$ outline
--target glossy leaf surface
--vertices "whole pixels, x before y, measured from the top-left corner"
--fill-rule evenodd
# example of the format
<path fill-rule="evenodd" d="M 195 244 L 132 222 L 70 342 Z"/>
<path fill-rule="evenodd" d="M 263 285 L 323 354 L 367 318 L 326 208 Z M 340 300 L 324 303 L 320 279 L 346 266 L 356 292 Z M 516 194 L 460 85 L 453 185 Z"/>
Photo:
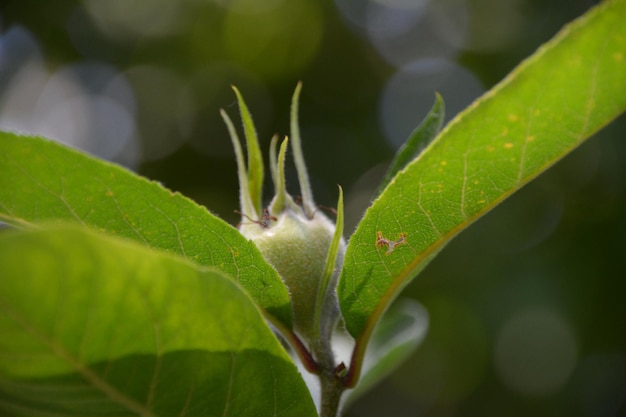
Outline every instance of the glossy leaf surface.
<path fill-rule="evenodd" d="M 454 119 L 419 157 L 398 174 L 366 213 L 349 243 L 338 291 L 340 303 L 347 328 L 357 342 L 353 360 L 358 365 L 351 370 L 357 378 L 366 345 L 379 318 L 401 290 L 449 240 L 504 199 L 545 170 L 626 109 L 626 0 L 605 2 L 568 26 L 517 68 L 504 80 Z"/>
<path fill-rule="evenodd" d="M 0 131 L 0 220 L 17 225 L 37 224 L 54 221 L 70 221 L 111 234 L 135 240 L 149 247 L 167 250 L 182 256 L 200 265 L 217 267 L 236 279 L 262 307 L 290 328 L 292 318 L 287 289 L 273 268 L 269 266 L 255 246 L 244 238 L 237 230 L 189 199 L 116 165 L 89 156 L 51 141 L 40 138 L 20 136 Z"/>
<path fill-rule="evenodd" d="M 22 232 L 5 232 L 0 241 L 0 416 L 164 416 L 315 416 L 315 409 L 306 387 L 295 366 L 281 347 L 253 302 L 237 284 L 218 271 L 199 269 L 191 263 L 163 252 L 151 250 L 129 241 L 98 234 L 92 231 L 71 227 Z"/>

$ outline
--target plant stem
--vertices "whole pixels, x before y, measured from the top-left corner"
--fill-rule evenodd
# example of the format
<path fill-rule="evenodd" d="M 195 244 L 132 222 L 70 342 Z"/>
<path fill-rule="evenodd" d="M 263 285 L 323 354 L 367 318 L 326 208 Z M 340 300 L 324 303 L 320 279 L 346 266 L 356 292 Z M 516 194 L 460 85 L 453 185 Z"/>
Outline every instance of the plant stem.
<path fill-rule="evenodd" d="M 334 370 L 323 369 L 319 376 L 321 388 L 321 398 L 320 417 L 337 417 L 339 412 L 340 400 L 345 388 L 342 383 L 342 382 L 335 374 Z"/>
<path fill-rule="evenodd" d="M 340 402 L 342 394 L 346 388 L 341 377 L 337 374 L 335 360 L 330 341 L 330 335 L 323 335 L 327 337 L 319 338 L 313 341 L 311 348 L 319 366 L 319 371 L 318 375 L 320 383 L 321 393 L 320 417 L 337 417 L 339 413 Z"/>

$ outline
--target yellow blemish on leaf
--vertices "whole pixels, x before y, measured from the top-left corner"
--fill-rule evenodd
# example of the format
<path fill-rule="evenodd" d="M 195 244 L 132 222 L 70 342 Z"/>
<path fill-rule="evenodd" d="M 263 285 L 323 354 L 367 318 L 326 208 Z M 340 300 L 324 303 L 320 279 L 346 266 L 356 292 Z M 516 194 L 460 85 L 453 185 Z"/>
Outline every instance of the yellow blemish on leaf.
<path fill-rule="evenodd" d="M 514 144 L 512 143 L 505 143 L 504 146 L 504 148 L 509 149 L 513 148 L 514 146 Z"/>
<path fill-rule="evenodd" d="M 535 109 L 533 112 L 533 116 L 539 116 L 541 114 L 541 110 L 539 109 Z"/>
<path fill-rule="evenodd" d="M 620 62 L 623 61 L 624 57 L 623 53 L 621 52 L 617 52 L 613 54 L 613 58 L 616 62 Z"/>
<path fill-rule="evenodd" d="M 512 122 L 514 122 L 518 121 L 519 118 L 518 115 L 514 114 L 509 114 L 508 116 L 508 120 Z"/>
<path fill-rule="evenodd" d="M 491 145 L 488 145 L 490 146 L 486 146 L 488 147 L 486 148 L 488 152 L 493 152 L 495 149 L 495 147 Z"/>
<path fill-rule="evenodd" d="M 108 197 L 113 197 L 114 195 L 115 194 L 111 191 L 107 191 L 105 195 Z"/>
<path fill-rule="evenodd" d="M 446 166 L 447 165 L 447 161 L 443 160 L 445 161 L 441 161 L 440 163 L 442 166 Z"/>
<path fill-rule="evenodd" d="M 535 140 L 535 136 L 531 135 L 527 136 L 526 140 L 527 142 L 531 142 Z"/>
<path fill-rule="evenodd" d="M 503 136 L 507 136 L 509 131 L 508 132 L 508 128 L 504 128 L 501 133 Z"/>

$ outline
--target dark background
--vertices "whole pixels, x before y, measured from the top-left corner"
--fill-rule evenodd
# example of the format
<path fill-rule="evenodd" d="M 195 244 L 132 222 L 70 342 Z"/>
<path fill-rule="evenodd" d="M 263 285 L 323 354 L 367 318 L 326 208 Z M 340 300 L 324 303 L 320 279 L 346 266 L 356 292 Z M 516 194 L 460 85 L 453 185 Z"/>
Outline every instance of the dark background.
<path fill-rule="evenodd" d="M 237 193 L 235 158 L 218 109 L 225 108 L 236 121 L 238 117 L 231 84 L 239 86 L 252 112 L 264 150 L 273 133 L 288 134 L 289 101 L 297 81 L 304 81 L 300 113 L 305 153 L 319 204 L 335 205 L 337 183 L 346 189 L 347 230 L 352 231 L 395 150 L 432 105 L 435 89 L 444 95 L 449 118 L 498 81 L 569 21 L 587 11 L 596 2 L 578 0 L 50 0 L 0 1 L 0 128 L 43 134 L 121 164 L 191 197 L 231 223 L 236 223 Z M 626 165 L 625 120 L 623 116 L 454 240 L 404 292 L 424 305 L 430 314 L 430 329 L 425 341 L 409 361 L 345 414 L 349 416 L 626 416 L 626 266 Z"/>

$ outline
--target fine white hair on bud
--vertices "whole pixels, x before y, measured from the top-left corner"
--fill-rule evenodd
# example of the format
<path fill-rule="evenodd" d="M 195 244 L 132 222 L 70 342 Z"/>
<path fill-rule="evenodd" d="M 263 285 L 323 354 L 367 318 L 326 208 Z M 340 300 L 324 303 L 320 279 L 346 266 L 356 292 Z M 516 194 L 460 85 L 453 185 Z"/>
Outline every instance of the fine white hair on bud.
<path fill-rule="evenodd" d="M 321 212 L 316 213 L 312 219 L 308 219 L 303 213 L 288 208 L 279 214 L 276 221 L 267 229 L 254 224 L 242 225 L 241 232 L 255 243 L 268 262 L 278 271 L 289 290 L 293 308 L 295 330 L 308 340 L 327 336 L 336 320 L 338 312 L 334 292 L 338 273 L 334 273 L 328 283 L 319 321 L 320 329 L 315 329 L 317 300 L 316 300 L 325 270 L 327 256 L 335 231 L 335 224 Z M 341 261 L 339 258 L 335 267 L 339 269 Z M 345 249 L 342 244 L 341 255 Z"/>
<path fill-rule="evenodd" d="M 293 96 L 291 110 L 291 137 L 284 139 L 278 148 L 278 135 L 272 139 L 270 149 L 270 171 L 276 193 L 267 208 L 262 208 L 261 201 L 264 167 L 253 122 L 243 98 L 237 89 L 233 87 L 237 97 L 244 128 L 248 158 L 246 165 L 240 140 L 232 122 L 225 112 L 221 112 L 229 131 L 236 155 L 240 188 L 241 221 L 238 227 L 241 233 L 255 243 L 267 261 L 276 269 L 289 290 L 294 318 L 294 330 L 307 341 L 315 353 L 317 347 L 329 339 L 338 319 L 339 311 L 335 290 L 345 251 L 345 241 L 343 237 L 343 194 L 340 187 L 336 223 L 320 212 L 315 204 L 302 151 L 298 121 L 298 104 L 301 87 L 299 82 Z M 297 202 L 287 193 L 284 170 L 288 145 L 291 145 L 301 193 L 301 200 Z"/>

